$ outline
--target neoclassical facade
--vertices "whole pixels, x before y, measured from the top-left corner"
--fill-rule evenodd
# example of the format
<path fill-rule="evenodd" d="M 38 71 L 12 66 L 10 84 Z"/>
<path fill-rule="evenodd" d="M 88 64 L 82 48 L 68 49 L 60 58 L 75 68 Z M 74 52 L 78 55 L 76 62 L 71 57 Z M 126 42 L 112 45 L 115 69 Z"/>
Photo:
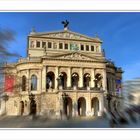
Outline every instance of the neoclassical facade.
<path fill-rule="evenodd" d="M 6 115 L 28 115 L 34 113 L 38 115 L 42 115 L 53 118 L 60 118 L 63 116 L 71 117 L 84 116 L 102 116 L 104 108 L 108 108 L 108 101 L 106 97 L 107 93 L 111 95 L 111 105 L 112 111 L 114 106 L 117 106 L 117 104 L 121 104 L 121 92 L 118 94 L 116 90 L 116 79 L 121 81 L 122 77 L 122 72 L 121 68 L 117 68 L 113 63 L 105 58 L 104 53 L 101 48 L 102 42 L 98 37 L 91 37 L 70 31 L 66 26 L 63 30 L 51 32 L 39 32 L 33 31 L 28 35 L 27 46 L 27 58 L 20 58 L 17 62 L 13 63 L 7 63 L 4 65 L 5 77 L 7 77 L 13 82 L 8 82 L 11 84 L 4 88 L 4 93 L 1 99 L 1 114 L 6 113 Z"/>

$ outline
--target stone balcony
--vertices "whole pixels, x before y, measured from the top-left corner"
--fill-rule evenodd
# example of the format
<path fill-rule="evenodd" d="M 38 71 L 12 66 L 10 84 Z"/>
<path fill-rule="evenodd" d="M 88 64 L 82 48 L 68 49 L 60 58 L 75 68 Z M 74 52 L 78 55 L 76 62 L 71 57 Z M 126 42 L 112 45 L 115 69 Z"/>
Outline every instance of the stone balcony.
<path fill-rule="evenodd" d="M 39 57 L 29 57 L 25 58 L 20 58 L 18 61 L 18 63 L 31 62 L 41 62 L 41 58 Z"/>
<path fill-rule="evenodd" d="M 65 88 L 59 87 L 59 89 L 51 89 L 53 88 L 47 89 L 46 93 L 47 92 L 48 93 L 53 92 L 51 93 L 56 92 L 88 92 L 86 93 L 93 92 L 99 93 L 103 93 L 105 92 L 101 89 L 97 88 L 93 88 L 87 87 L 88 88 L 84 87 L 77 87 L 79 88 L 73 87 L 67 87 Z"/>

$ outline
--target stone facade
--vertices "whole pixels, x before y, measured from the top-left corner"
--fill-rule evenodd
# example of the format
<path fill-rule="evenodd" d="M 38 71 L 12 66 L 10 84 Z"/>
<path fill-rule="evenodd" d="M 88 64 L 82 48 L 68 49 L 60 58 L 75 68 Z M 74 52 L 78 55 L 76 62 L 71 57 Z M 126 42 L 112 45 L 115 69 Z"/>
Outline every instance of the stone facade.
<path fill-rule="evenodd" d="M 65 28 L 64 30 L 60 31 L 39 33 L 34 31 L 28 35 L 27 56 L 26 58 L 20 58 L 17 62 L 13 63 L 9 63 L 5 64 L 5 75 L 14 75 L 14 87 L 11 92 L 5 91 L 1 100 L 1 114 L 14 115 L 29 115 L 32 111 L 31 98 L 30 100 L 29 95 L 34 95 L 34 99 L 35 103 L 34 107 L 36 115 L 45 115 L 48 117 L 59 118 L 63 116 L 71 117 L 82 116 L 102 116 L 104 108 L 108 108 L 106 96 L 109 93 L 112 97 L 112 104 L 116 103 L 121 102 L 121 95 L 116 95 L 116 79 L 122 80 L 122 70 L 118 68 L 110 61 L 106 60 L 101 48 L 102 41 L 97 37 L 93 38 L 77 33 L 71 31 Z M 5 100 L 5 95 L 7 95 L 9 99 Z"/>

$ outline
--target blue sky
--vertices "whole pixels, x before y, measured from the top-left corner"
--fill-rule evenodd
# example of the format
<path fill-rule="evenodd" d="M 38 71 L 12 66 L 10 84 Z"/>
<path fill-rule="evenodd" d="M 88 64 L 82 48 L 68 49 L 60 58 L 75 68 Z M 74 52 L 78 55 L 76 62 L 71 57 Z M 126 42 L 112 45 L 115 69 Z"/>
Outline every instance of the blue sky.
<path fill-rule="evenodd" d="M 106 58 L 113 60 L 117 66 L 122 67 L 125 72 L 124 72 L 123 76 L 123 80 L 128 80 L 136 77 L 140 77 L 140 13 L 132 12 L 94 12 L 37 12 L 20 12 L 14 13 L 10 12 L 1 12 L 0 15 L 1 22 L 0 23 L 0 29 L 11 29 L 16 32 L 15 39 L 7 44 L 8 50 L 12 52 L 17 52 L 23 57 L 27 56 L 26 55 L 27 36 L 31 30 L 32 27 L 35 27 L 36 31 L 41 32 L 47 31 L 62 30 L 63 28 L 61 21 L 66 19 L 70 22 L 69 29 L 72 31 L 81 33 L 89 36 L 94 37 L 97 32 L 102 41 L 103 41 L 102 48 L 105 49 L 106 54 Z M 8 61 L 16 61 L 17 58 L 13 58 Z"/>

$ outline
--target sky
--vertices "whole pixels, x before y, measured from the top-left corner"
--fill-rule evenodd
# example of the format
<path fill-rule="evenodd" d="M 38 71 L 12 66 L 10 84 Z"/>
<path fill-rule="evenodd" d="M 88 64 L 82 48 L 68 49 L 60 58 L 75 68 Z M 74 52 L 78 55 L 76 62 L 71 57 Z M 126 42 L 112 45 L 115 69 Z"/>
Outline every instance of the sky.
<path fill-rule="evenodd" d="M 102 49 L 105 49 L 106 58 L 112 60 L 115 64 L 117 66 L 122 68 L 124 72 L 123 76 L 123 80 L 131 80 L 129 79 L 140 77 L 140 12 L 0 12 L 0 31 L 6 29 L 14 31 L 14 39 L 9 40 L 4 43 L 7 50 L 12 53 L 17 54 L 23 57 L 26 57 L 27 36 L 30 32 L 32 28 L 35 28 L 36 32 L 46 32 L 59 30 L 63 30 L 63 26 L 60 22 L 67 19 L 70 23 L 69 26 L 69 30 L 83 34 L 88 36 L 95 37 L 96 33 L 103 42 Z M 19 57 L 11 57 L 6 61 L 16 61 Z"/>

